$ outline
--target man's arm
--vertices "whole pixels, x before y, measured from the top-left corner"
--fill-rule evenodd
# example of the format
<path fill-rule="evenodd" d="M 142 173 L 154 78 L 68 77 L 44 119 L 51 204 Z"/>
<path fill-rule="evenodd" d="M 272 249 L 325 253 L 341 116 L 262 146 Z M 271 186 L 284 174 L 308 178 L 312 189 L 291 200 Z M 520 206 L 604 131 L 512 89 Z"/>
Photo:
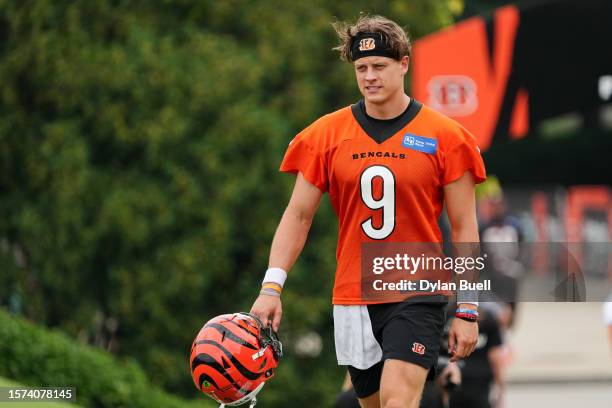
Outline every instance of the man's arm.
<path fill-rule="evenodd" d="M 269 267 L 277 267 L 286 271 L 290 270 L 296 261 L 304 246 L 313 218 L 320 203 L 322 193 L 317 187 L 310 183 L 303 177 L 301 173 L 298 173 L 292 195 L 278 226 L 272 242 L 269 260 Z"/>
<path fill-rule="evenodd" d="M 314 216 L 321 200 L 322 192 L 303 177 L 301 173 L 298 173 L 291 198 L 276 230 L 271 247 L 269 261 L 269 267 L 280 268 L 288 272 L 296 261 L 304 246 Z M 251 312 L 260 318 L 265 327 L 271 322 L 274 331 L 278 331 L 282 314 L 282 308 L 280 297 L 260 295 L 253 304 Z"/>
<path fill-rule="evenodd" d="M 479 240 L 478 229 L 476 217 L 475 192 L 475 187 L 473 175 L 469 171 L 457 180 L 444 186 L 445 199 L 447 212 L 451 227 L 451 236 L 457 256 L 474 256 L 474 250 Z M 449 332 L 449 350 L 452 354 L 451 362 L 469 356 L 476 345 L 478 334 L 478 327 L 476 322 L 470 322 L 455 318 Z M 475 305 L 467 303 L 460 303 L 461 299 L 458 299 L 458 304 L 461 308 L 476 309 Z"/>
<path fill-rule="evenodd" d="M 444 186 L 444 193 L 448 217 L 451 225 L 451 237 L 453 242 L 460 242 L 475 243 L 479 242 L 478 226 L 476 216 L 475 193 L 475 187 L 473 175 L 468 171 L 461 177 L 455 181 Z"/>

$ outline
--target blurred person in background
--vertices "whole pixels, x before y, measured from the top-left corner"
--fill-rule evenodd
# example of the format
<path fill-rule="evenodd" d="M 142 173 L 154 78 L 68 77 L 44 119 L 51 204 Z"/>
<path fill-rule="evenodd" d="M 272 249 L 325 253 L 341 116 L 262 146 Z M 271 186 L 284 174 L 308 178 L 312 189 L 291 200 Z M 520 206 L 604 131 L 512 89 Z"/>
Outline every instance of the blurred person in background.
<path fill-rule="evenodd" d="M 450 393 L 455 389 L 461 385 L 462 377 L 460 365 L 462 361 L 456 362 L 450 361 L 450 356 L 446 355 L 440 355 L 438 359 L 437 372 L 438 374 L 433 382 L 427 382 L 424 389 L 422 398 L 420 408 L 448 408 L 450 403 Z M 443 346 L 443 351 L 447 346 Z"/>
<path fill-rule="evenodd" d="M 475 350 L 470 356 L 455 363 L 451 361 L 447 346 L 448 342 L 448 335 L 454 319 L 451 312 L 447 314 L 448 318 L 445 326 L 444 335 L 441 339 L 441 349 L 438 361 L 438 370 L 439 374 L 435 381 L 427 385 L 420 408 L 502 408 L 505 394 L 504 370 L 505 366 L 504 347 L 501 325 L 497 317 L 483 308 L 478 319 L 479 336 Z M 452 312 L 452 301 L 447 311 Z"/>
<path fill-rule="evenodd" d="M 611 293 L 603 304 L 603 313 L 604 323 L 606 327 L 610 348 L 611 353 L 612 351 L 612 295 Z"/>
<path fill-rule="evenodd" d="M 475 351 L 468 357 L 460 362 L 461 372 L 461 385 L 450 391 L 449 408 L 502 408 L 505 391 L 504 371 L 505 365 L 505 360 L 501 328 L 500 324 L 497 318 L 483 308 L 478 319 L 479 336 Z"/>
<path fill-rule="evenodd" d="M 510 214 L 499 180 L 494 176 L 489 176 L 488 180 L 478 188 L 478 203 L 481 245 L 483 254 L 487 254 L 487 277 L 491 279 L 492 293 L 486 293 L 481 297 L 482 307 L 486 308 L 498 318 L 504 330 L 510 329 L 514 322 L 520 279 L 524 273 L 524 268 L 520 260 L 520 245 L 524 239 L 523 231 L 518 218 Z"/>
<path fill-rule="evenodd" d="M 504 340 L 508 339 L 516 317 L 520 280 L 524 273 L 524 267 L 521 261 L 521 244 L 524 240 L 523 230 L 518 218 L 511 214 L 500 183 L 497 177 L 490 175 L 486 182 L 478 186 L 477 193 L 481 243 L 482 253 L 487 255 L 485 277 L 491 280 L 492 291 L 480 294 L 482 310 L 497 320 L 501 335 Z M 510 365 L 514 357 L 514 351 L 509 341 L 502 341 L 502 345 L 496 351 L 496 362 L 499 366 L 500 373 Z"/>
<path fill-rule="evenodd" d="M 475 206 L 475 183 L 485 180 L 485 169 L 474 136 L 457 123 L 408 96 L 404 89 L 404 79 L 409 67 L 410 42 L 404 30 L 396 23 L 383 17 L 362 15 L 355 24 L 336 23 L 335 28 L 340 40 L 339 50 L 343 60 L 353 63 L 358 86 L 364 100 L 320 118 L 297 135 L 290 143 L 280 170 L 297 174 L 294 190 L 274 236 L 270 252 L 269 265 L 259 294 L 250 311 L 277 331 L 281 320 L 282 309 L 280 297 L 287 275 L 301 252 L 323 193 L 328 192 L 339 221 L 337 261 L 333 298 L 336 353 L 339 365 L 347 365 L 354 389 L 362 407 L 417 407 L 427 378 L 434 374 L 445 317 L 447 293 L 432 293 L 402 302 L 371 304 L 361 296 L 361 244 L 371 242 L 442 242 L 437 220 L 445 202 L 450 222 L 453 242 L 475 243 L 479 242 Z M 457 313 L 462 318 L 454 319 L 449 332 L 449 346 L 453 360 L 468 357 L 478 340 L 477 303 L 473 292 L 460 293 Z"/>

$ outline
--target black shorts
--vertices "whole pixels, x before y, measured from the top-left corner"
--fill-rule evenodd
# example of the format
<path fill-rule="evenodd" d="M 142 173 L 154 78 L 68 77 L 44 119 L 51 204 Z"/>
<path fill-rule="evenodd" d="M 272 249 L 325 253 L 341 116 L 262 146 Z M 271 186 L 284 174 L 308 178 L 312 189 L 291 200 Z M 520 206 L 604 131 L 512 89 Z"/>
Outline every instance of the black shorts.
<path fill-rule="evenodd" d="M 367 306 L 374 336 L 381 347 L 383 353 L 381 361 L 368 369 L 362 370 L 348 365 L 348 370 L 356 393 L 359 398 L 366 398 L 379 390 L 384 361 L 388 359 L 397 359 L 415 364 L 429 370 L 428 380 L 434 378 L 445 321 L 447 303 L 443 302 L 427 303 L 406 302 L 402 303 L 379 304 Z"/>
<path fill-rule="evenodd" d="M 491 404 L 489 398 L 491 387 L 489 381 L 487 381 L 473 383 L 469 382 L 465 383 L 450 393 L 450 405 L 459 408 L 491 408 Z"/>

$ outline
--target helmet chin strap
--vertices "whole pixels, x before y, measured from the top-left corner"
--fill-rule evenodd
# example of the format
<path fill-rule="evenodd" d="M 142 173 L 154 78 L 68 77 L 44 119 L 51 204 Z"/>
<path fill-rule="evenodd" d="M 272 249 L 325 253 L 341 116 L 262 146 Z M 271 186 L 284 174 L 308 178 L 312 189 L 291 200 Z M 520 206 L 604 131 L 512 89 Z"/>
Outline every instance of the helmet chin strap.
<path fill-rule="evenodd" d="M 254 408 L 256 406 L 257 400 L 256 398 L 253 398 L 250 403 L 249 408 Z M 218 407 L 220 408 L 224 408 L 227 406 L 224 404 L 222 404 Z"/>
<path fill-rule="evenodd" d="M 223 403 L 218 407 L 221 408 L 225 408 L 231 406 L 235 406 L 244 404 L 248 402 L 250 402 L 249 408 L 254 408 L 257 402 L 256 396 L 261 390 L 265 384 L 266 383 L 261 383 L 254 391 L 238 400 L 234 402 L 225 404 Z"/>

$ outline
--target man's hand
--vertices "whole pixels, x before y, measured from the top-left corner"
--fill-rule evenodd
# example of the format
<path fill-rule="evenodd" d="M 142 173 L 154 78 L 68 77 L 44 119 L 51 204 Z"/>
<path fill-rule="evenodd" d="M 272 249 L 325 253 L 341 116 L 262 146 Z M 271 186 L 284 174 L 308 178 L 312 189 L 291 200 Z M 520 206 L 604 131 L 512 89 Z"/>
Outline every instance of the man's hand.
<path fill-rule="evenodd" d="M 461 384 L 461 371 L 457 363 L 450 362 L 442 371 L 438 377 L 437 382 L 439 387 L 444 390 L 448 390 L 452 388 Z"/>
<path fill-rule="evenodd" d="M 478 324 L 475 322 L 469 322 L 458 318 L 454 318 L 449 332 L 448 349 L 451 356 L 451 361 L 454 362 L 460 359 L 468 357 L 473 351 L 477 343 L 478 337 Z"/>
<path fill-rule="evenodd" d="M 264 295 L 259 295 L 252 307 L 250 313 L 254 314 L 261 320 L 264 327 L 268 327 L 271 323 L 274 332 L 278 332 L 279 327 L 282 315 L 282 306 L 280 297 Z"/>

